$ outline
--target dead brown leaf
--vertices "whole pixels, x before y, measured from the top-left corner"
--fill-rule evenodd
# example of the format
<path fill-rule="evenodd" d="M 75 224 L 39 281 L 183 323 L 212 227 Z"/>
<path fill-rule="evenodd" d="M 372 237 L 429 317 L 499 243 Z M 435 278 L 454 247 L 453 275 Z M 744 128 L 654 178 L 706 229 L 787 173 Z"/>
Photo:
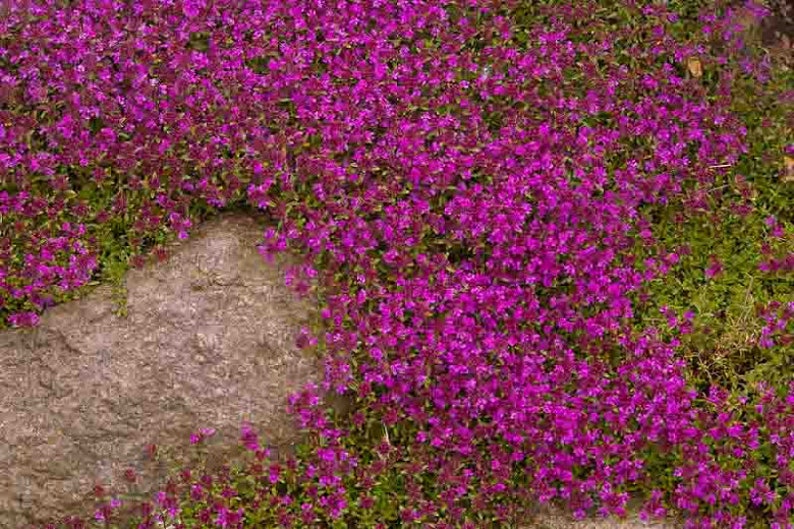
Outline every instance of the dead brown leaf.
<path fill-rule="evenodd" d="M 697 57 L 691 57 L 687 59 L 687 67 L 690 73 L 693 77 L 698 78 L 702 77 L 703 73 L 702 65 L 700 61 Z"/>
<path fill-rule="evenodd" d="M 784 156 L 784 169 L 782 175 L 782 181 L 785 183 L 789 183 L 794 182 L 794 158 L 788 156 Z"/>

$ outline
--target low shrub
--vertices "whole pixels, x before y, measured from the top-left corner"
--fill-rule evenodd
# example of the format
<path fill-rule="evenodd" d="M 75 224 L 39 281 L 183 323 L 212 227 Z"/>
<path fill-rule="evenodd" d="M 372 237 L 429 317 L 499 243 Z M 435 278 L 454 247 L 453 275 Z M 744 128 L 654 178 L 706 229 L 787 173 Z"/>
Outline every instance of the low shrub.
<path fill-rule="evenodd" d="M 247 204 L 273 219 L 260 252 L 298 251 L 306 260 L 287 278 L 297 291 L 317 293 L 324 318 L 303 339 L 327 359 L 324 386 L 308 388 L 289 403 L 308 440 L 293 457 L 278 461 L 247 428 L 241 435 L 255 457 L 250 467 L 171 484 L 141 511 L 138 528 L 153 528 L 157 515 L 177 527 L 311 526 L 324 527 L 495 527 L 520 517 L 530 501 L 561 502 L 578 516 L 624 514 L 632 496 L 641 497 L 645 516 L 682 515 L 688 527 L 793 527 L 794 388 L 791 384 L 791 188 L 775 173 L 788 155 L 791 72 L 745 40 L 737 15 L 763 17 L 763 7 L 751 2 L 740 10 L 721 2 L 580 1 L 576 2 L 278 0 L 13 2 L 0 21 L 0 215 L 0 308 L 13 326 L 36 325 L 40 310 L 78 293 L 101 273 L 116 278 L 141 252 L 189 229 L 215 210 Z M 327 391 L 350 398 L 355 412 L 338 418 L 322 404 Z M 110 527 L 113 504 L 97 514 Z"/>

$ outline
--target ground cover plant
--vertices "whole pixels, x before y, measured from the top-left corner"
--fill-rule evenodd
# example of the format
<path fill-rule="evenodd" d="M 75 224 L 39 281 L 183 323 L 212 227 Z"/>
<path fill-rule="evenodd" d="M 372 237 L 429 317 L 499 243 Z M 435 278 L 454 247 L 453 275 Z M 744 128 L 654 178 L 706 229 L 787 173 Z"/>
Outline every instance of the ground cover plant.
<path fill-rule="evenodd" d="M 624 514 L 630 499 L 640 498 L 644 516 L 680 515 L 689 527 L 794 527 L 793 232 L 791 169 L 791 69 L 749 38 L 743 24 L 766 15 L 764 5 L 696 2 L 458 0 L 52 1 L 6 2 L 0 22 L 0 309 L 9 326 L 32 326 L 45 308 L 78 295 L 100 278 L 115 280 L 170 236 L 187 237 L 190 227 L 218 210 L 245 206 L 273 219 L 260 252 L 297 251 L 306 261 L 286 278 L 299 292 L 316 294 L 322 304 L 322 317 L 300 340 L 326 359 L 325 387 L 309 387 L 289 403 L 308 438 L 295 454 L 279 457 L 245 427 L 241 439 L 252 450 L 251 464 L 212 475 L 187 468 L 150 502 L 113 498 L 90 520 L 59 521 L 51 527 L 154 527 L 158 519 L 175 527 L 502 527 L 515 522 L 532 501 L 559 502 L 577 514 Z M 324 405 L 326 390 L 351 399 L 351 412 L 339 415 Z"/>

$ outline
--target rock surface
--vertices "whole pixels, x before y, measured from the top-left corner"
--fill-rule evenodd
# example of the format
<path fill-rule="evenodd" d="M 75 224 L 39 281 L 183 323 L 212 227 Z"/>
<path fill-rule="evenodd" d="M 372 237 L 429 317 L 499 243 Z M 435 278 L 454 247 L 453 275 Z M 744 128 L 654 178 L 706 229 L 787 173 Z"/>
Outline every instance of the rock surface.
<path fill-rule="evenodd" d="M 187 241 L 173 243 L 169 262 L 127 272 L 127 317 L 115 316 L 110 287 L 101 286 L 82 299 L 49 309 L 36 329 L 4 331 L 0 336 L 0 471 L 0 528 L 16 529 L 63 515 L 89 516 L 94 510 L 93 489 L 97 483 L 112 491 L 133 491 L 123 477 L 126 468 L 133 468 L 139 476 L 135 491 L 145 495 L 158 489 L 168 469 L 147 461 L 146 446 L 151 443 L 178 453 L 190 446 L 189 435 L 206 426 L 218 430 L 211 443 L 215 452 L 229 455 L 243 451 L 238 443 L 241 420 L 250 420 L 266 445 L 285 446 L 295 439 L 296 432 L 285 410 L 286 397 L 310 380 L 320 380 L 320 364 L 294 345 L 299 326 L 307 320 L 311 306 L 283 285 L 284 259 L 269 266 L 255 249 L 264 229 L 256 220 L 237 214 L 223 215 L 200 226 Z"/>
<path fill-rule="evenodd" d="M 520 529 L 678 529 L 681 525 L 672 520 L 657 520 L 641 521 L 637 514 L 632 513 L 624 519 L 614 518 L 597 518 L 582 520 L 576 520 L 570 515 L 562 512 L 555 508 L 545 506 L 536 508 L 536 512 L 533 518 L 527 523 L 522 525 Z"/>

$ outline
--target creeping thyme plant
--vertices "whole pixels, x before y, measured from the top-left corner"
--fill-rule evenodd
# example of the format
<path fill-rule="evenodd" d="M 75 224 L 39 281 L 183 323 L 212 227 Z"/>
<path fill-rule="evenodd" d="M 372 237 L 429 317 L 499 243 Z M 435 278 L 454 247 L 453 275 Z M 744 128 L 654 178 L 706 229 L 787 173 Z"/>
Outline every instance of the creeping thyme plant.
<path fill-rule="evenodd" d="M 753 24 L 769 13 L 759 2 L 592 0 L 11 0 L 0 6 L 0 313 L 10 327 L 36 326 L 41 312 L 124 272 L 218 211 L 247 207 L 272 220 L 259 248 L 265 260 L 287 250 L 303 257 L 286 279 L 297 291 L 317 298 L 320 318 L 304 330 L 299 343 L 325 358 L 325 381 L 294 396 L 288 403 L 306 438 L 293 454 L 278 456 L 246 425 L 241 434 L 251 461 L 214 473 L 186 469 L 147 502 L 111 499 L 90 518 L 54 521 L 49 527 L 211 527 L 444 528 L 515 527 L 535 502 L 563 505 L 576 516 L 623 515 L 636 499 L 642 516 L 678 518 L 689 528 L 794 528 L 794 192 L 790 64 L 753 38 Z M 327 408 L 325 393 L 341 394 L 353 402 L 349 414 Z"/>

